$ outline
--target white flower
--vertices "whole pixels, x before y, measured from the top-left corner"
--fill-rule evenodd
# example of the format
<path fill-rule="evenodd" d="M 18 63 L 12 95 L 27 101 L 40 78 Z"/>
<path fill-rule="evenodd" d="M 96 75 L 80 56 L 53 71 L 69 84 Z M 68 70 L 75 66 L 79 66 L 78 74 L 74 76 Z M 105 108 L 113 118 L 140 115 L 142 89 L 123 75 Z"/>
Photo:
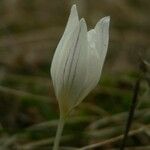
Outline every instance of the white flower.
<path fill-rule="evenodd" d="M 65 115 L 83 100 L 94 87 L 98 84 L 100 77 L 105 58 L 107 52 L 109 36 L 109 27 L 110 17 L 104 17 L 96 24 L 95 28 L 87 32 L 87 28 L 85 20 L 82 18 L 79 22 L 78 14 L 76 9 L 76 5 L 73 5 L 71 11 L 66 28 L 62 37 L 58 45 L 53 58 L 51 68 L 51 74 L 54 87 L 55 93 L 57 97 L 60 109 L 60 114 Z"/>

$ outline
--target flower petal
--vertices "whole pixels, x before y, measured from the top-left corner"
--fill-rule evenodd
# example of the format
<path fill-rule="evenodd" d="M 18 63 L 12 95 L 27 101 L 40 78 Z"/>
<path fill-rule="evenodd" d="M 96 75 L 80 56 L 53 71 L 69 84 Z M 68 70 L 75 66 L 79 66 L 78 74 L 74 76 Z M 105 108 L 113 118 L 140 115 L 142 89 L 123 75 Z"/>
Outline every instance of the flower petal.
<path fill-rule="evenodd" d="M 66 53 L 63 51 L 67 50 L 64 48 L 64 45 L 66 45 L 66 43 L 69 39 L 71 35 L 77 27 L 79 24 L 79 20 L 77 11 L 76 6 L 77 5 L 73 5 L 71 9 L 71 12 L 69 17 L 68 22 L 65 29 L 64 33 L 56 49 L 53 59 L 51 67 L 51 74 L 54 86 L 55 89 L 56 81 L 57 80 L 56 77 L 57 71 L 60 64 L 63 53 Z"/>
<path fill-rule="evenodd" d="M 64 84 L 65 77 L 66 67 L 69 57 L 70 54 L 73 50 L 75 43 L 75 41 L 77 41 L 79 33 L 79 30 L 80 26 L 78 25 L 67 41 L 64 43 L 61 49 L 62 49 L 60 57 L 56 57 L 54 58 L 56 62 L 54 63 L 57 63 L 57 67 L 52 69 L 54 69 L 55 73 L 53 77 L 52 76 L 52 80 L 53 78 L 54 77 L 54 84 L 56 95 L 59 100 L 59 96 L 60 90 L 62 93 L 62 87 L 63 89 L 65 82 Z"/>
<path fill-rule="evenodd" d="M 97 52 L 95 45 L 95 41 L 93 41 L 95 38 L 95 34 L 96 34 L 94 30 L 90 30 L 88 33 L 88 47 L 87 51 L 86 68 L 87 68 L 86 71 L 85 79 L 83 83 L 82 90 L 80 93 L 78 100 L 75 106 L 77 106 L 88 94 L 97 84 L 99 80 L 100 76 L 100 63 L 99 65 L 100 58 L 98 53 Z"/>
<path fill-rule="evenodd" d="M 85 77 L 84 87 L 75 106 L 77 106 L 88 94 L 98 83 L 100 78 L 103 65 L 107 51 L 108 46 L 109 32 L 109 25 L 110 17 L 104 17 L 98 22 L 95 28 L 95 29 L 90 30 L 87 35 L 88 39 L 88 49 L 87 66 L 87 73 Z"/>
<path fill-rule="evenodd" d="M 87 30 L 86 23 L 83 18 L 82 20 L 81 18 L 80 25 L 78 32 L 78 35 L 76 39 L 74 40 L 70 40 L 72 41 L 72 45 L 69 46 L 71 47 L 67 47 L 70 49 L 66 60 L 65 59 L 65 63 L 63 67 L 63 72 L 59 73 L 59 74 L 64 78 L 59 81 L 63 81 L 62 83 L 58 82 L 63 86 L 59 88 L 58 93 L 58 101 L 59 99 L 62 104 L 62 102 L 69 106 L 68 108 L 71 109 L 77 100 L 79 94 L 82 88 L 81 81 L 85 81 L 84 80 L 86 73 L 86 64 L 87 46 Z M 60 76 L 57 78 L 61 78 Z M 63 61 L 62 64 L 64 63 Z"/>
<path fill-rule="evenodd" d="M 97 51 L 100 57 L 100 65 L 101 71 L 102 69 L 106 55 L 108 47 L 109 37 L 109 29 L 110 17 L 108 16 L 109 17 L 105 17 L 100 20 L 96 25 L 95 27 L 96 37 L 96 43 Z"/>
<path fill-rule="evenodd" d="M 72 99 L 71 100 L 69 99 L 71 107 L 72 106 L 73 106 L 77 100 L 78 96 L 79 96 L 80 92 L 82 89 L 83 88 L 81 82 L 85 80 L 86 72 L 87 67 L 86 69 L 87 61 L 86 63 L 87 53 L 87 28 L 86 23 L 84 19 L 81 19 L 80 24 L 79 35 L 75 45 L 72 55 L 71 53 L 69 57 L 68 64 L 67 63 L 66 67 L 65 81 L 66 87 L 68 87 L 67 92 L 68 90 L 68 97 Z"/>

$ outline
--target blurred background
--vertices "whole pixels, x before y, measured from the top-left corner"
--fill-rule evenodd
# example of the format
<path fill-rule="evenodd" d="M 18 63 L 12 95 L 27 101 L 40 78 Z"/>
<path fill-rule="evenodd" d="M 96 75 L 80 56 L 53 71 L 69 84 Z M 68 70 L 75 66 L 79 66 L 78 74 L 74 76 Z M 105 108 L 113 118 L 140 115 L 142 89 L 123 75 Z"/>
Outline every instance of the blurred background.
<path fill-rule="evenodd" d="M 76 3 L 79 11 L 79 16 L 85 18 L 88 25 L 88 29 L 93 28 L 99 19 L 105 16 L 111 16 L 110 33 L 110 39 L 108 52 L 103 71 L 100 83 L 88 96 L 84 101 L 77 109 L 73 111 L 70 118 L 67 122 L 63 135 L 61 146 L 66 146 L 64 149 L 72 150 L 78 147 L 83 147 L 90 144 L 110 140 L 94 149 L 109 150 L 118 149 L 121 142 L 119 136 L 123 134 L 125 123 L 132 98 L 134 84 L 142 73 L 144 79 L 142 80 L 138 96 L 139 102 L 132 127 L 130 135 L 127 142 L 127 146 L 129 150 L 150 150 L 150 92 L 149 88 L 150 82 L 150 18 L 150 0 L 98 0 L 44 0 L 0 0 L 0 150 L 48 150 L 52 145 L 54 138 L 58 121 L 59 113 L 58 105 L 54 93 L 50 75 L 50 66 L 53 54 L 62 35 L 69 15 L 72 4 Z"/>

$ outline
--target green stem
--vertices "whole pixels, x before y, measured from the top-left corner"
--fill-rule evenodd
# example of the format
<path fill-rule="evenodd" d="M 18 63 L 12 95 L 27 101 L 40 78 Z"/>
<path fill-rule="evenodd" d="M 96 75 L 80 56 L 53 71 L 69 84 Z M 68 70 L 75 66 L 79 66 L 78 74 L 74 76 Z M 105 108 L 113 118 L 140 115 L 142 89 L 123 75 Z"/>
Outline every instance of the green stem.
<path fill-rule="evenodd" d="M 58 150 L 61 137 L 64 126 L 65 122 L 65 119 L 62 117 L 61 116 L 59 122 L 56 135 L 54 143 L 53 150 Z"/>

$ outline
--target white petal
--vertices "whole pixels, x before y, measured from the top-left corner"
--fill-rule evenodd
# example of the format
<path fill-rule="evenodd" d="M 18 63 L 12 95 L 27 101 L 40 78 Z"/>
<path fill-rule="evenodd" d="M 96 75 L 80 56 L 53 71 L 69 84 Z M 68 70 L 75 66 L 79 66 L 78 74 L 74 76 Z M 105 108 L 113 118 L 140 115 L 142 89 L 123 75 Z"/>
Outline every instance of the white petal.
<path fill-rule="evenodd" d="M 109 29 L 110 17 L 105 17 L 103 18 L 97 23 L 95 27 L 96 37 L 96 43 L 97 51 L 100 57 L 100 60 L 101 70 L 104 63 L 105 57 L 107 52 L 109 39 Z"/>
<path fill-rule="evenodd" d="M 97 24 L 95 28 L 95 29 L 90 30 L 88 33 L 88 53 L 88 63 L 87 65 L 88 69 L 85 83 L 85 87 L 82 93 L 81 94 L 80 98 L 77 104 L 78 105 L 87 95 L 98 83 L 99 81 L 102 69 L 105 58 L 107 52 L 108 44 L 109 32 L 108 34 L 109 28 L 109 17 L 104 17 L 106 18 L 101 19 Z"/>
<path fill-rule="evenodd" d="M 87 35 L 88 39 L 88 49 L 87 66 L 87 73 L 85 77 L 84 87 L 76 104 L 76 106 L 83 100 L 94 87 L 98 84 L 100 77 L 103 65 L 107 51 L 108 45 L 109 33 L 109 22 L 110 18 L 108 17 L 104 17 L 106 18 L 101 19 L 97 24 L 95 28 L 95 29 L 90 30 Z"/>
<path fill-rule="evenodd" d="M 69 48 L 70 48 L 68 55 L 65 61 L 65 63 L 63 61 L 61 64 L 63 64 L 64 63 L 63 70 L 62 72 L 58 74 L 60 75 L 58 78 L 64 77 L 61 79 L 62 83 L 59 83 L 63 86 L 58 90 L 58 99 L 60 99 L 61 103 L 65 100 L 65 104 L 69 105 L 70 110 L 76 102 L 82 88 L 82 86 L 81 82 L 84 81 L 86 73 L 86 68 L 87 46 L 87 28 L 84 19 L 81 19 L 80 24 L 80 29 L 79 27 L 78 35 L 76 39 L 71 40 L 72 43 Z"/>
<path fill-rule="evenodd" d="M 75 102 L 76 98 L 77 98 L 82 87 L 81 85 L 81 81 L 84 79 L 86 72 L 86 60 L 84 60 L 86 57 L 87 51 L 87 28 L 84 19 L 81 19 L 80 23 L 76 28 L 69 38 L 64 44 L 62 48 L 63 53 L 62 54 L 59 58 L 56 57 L 55 59 L 59 59 L 59 63 L 57 68 L 53 68 L 56 69 L 57 69 L 55 75 L 56 76 L 52 76 L 52 79 L 55 78 L 55 83 L 54 83 L 56 95 L 59 102 L 60 107 L 61 111 L 63 112 L 65 111 L 69 111 L 69 109 Z M 61 109 L 66 109 L 64 110 Z"/>
<path fill-rule="evenodd" d="M 60 91 L 62 91 L 63 86 L 64 88 L 65 73 L 66 67 L 69 57 L 69 56 L 73 49 L 75 44 L 75 41 L 77 41 L 79 33 L 79 30 L 80 26 L 78 25 L 67 41 L 64 43 L 61 49 L 61 55 L 59 57 L 53 58 L 56 59 L 57 67 L 53 69 L 55 69 L 55 73 L 54 75 L 55 81 L 54 79 L 55 83 L 54 84 L 56 95 L 58 99 Z"/>
<path fill-rule="evenodd" d="M 62 56 L 65 50 L 64 45 L 66 45 L 66 43 L 69 39 L 71 35 L 77 27 L 79 25 L 79 21 L 78 14 L 76 9 L 76 5 L 73 5 L 71 9 L 71 12 L 69 17 L 68 22 L 65 29 L 64 33 L 57 47 L 52 61 L 51 70 L 51 74 L 54 86 L 55 89 L 56 82 L 57 78 L 56 80 L 56 75 L 58 68 L 60 64 L 61 59 L 60 59 Z"/>
<path fill-rule="evenodd" d="M 72 54 L 69 57 L 68 64 L 66 66 L 66 72 L 65 76 L 66 80 L 65 81 L 67 85 L 66 85 L 68 88 L 69 97 L 71 97 L 70 104 L 72 107 L 76 102 L 78 97 L 83 87 L 82 85 L 83 85 L 82 83 L 85 79 L 86 74 L 87 70 L 86 71 L 87 61 L 86 62 L 87 54 L 87 28 L 86 23 L 83 18 L 80 22 L 80 27 L 78 41 L 77 41 Z"/>
<path fill-rule="evenodd" d="M 76 106 L 87 96 L 92 89 L 94 89 L 94 87 L 98 84 L 100 77 L 100 63 L 99 65 L 100 58 L 98 54 L 96 49 L 93 46 L 94 43 L 87 43 L 89 44 L 88 48 L 88 52 L 86 64 L 87 71 L 85 77 L 85 81 L 83 83 L 83 88 L 81 92 L 80 93 L 79 98 L 76 104 Z M 90 33 L 94 34 L 92 32 L 88 32 L 89 35 L 89 33 L 92 34 Z"/>

